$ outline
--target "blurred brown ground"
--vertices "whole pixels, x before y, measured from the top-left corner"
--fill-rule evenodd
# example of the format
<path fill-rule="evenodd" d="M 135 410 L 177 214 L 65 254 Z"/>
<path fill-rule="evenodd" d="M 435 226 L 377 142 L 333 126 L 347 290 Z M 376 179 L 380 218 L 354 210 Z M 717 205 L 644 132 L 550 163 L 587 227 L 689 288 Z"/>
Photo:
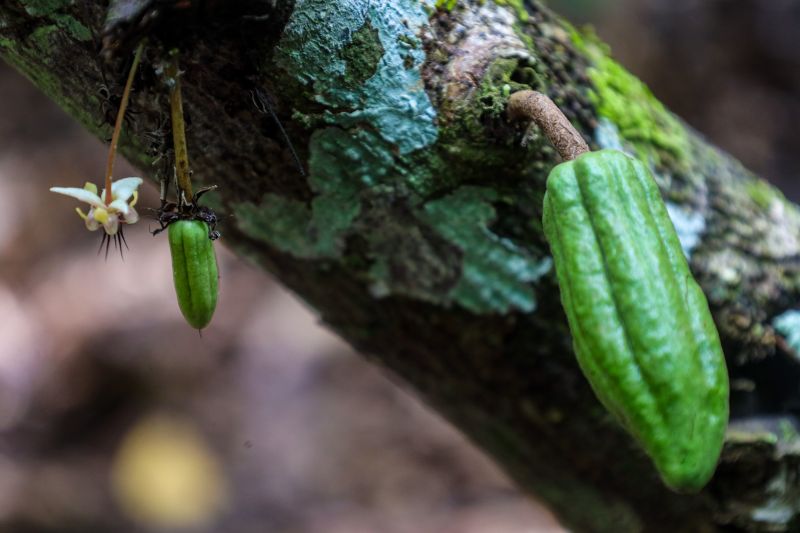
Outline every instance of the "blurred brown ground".
<path fill-rule="evenodd" d="M 150 414 L 162 414 L 194 427 L 210 460 L 220 467 L 224 504 L 186 531 L 265 532 L 561 532 L 548 511 L 517 492 L 498 470 L 454 430 L 319 325 L 310 311 L 264 274 L 219 248 L 222 292 L 217 316 L 201 338 L 181 320 L 173 295 L 167 243 L 148 234 L 146 220 L 126 232 L 131 248 L 125 259 L 97 256 L 100 234 L 88 234 L 73 210 L 74 201 L 47 192 L 48 186 L 82 186 L 86 180 L 100 182 L 106 150 L 11 69 L 0 64 L 0 339 L 0 532 L 121 532 L 170 530 L 132 520 L 113 491 L 110 472 L 126 435 Z M 712 140 L 797 198 L 798 141 L 800 55 L 796 33 L 798 14 L 793 2 L 654 0 L 560 1 L 552 7 L 571 10 L 577 21 L 593 20 L 622 62 L 648 82 L 659 97 Z M 139 206 L 157 206 L 157 191 L 147 185 Z M 134 169 L 119 163 L 116 176 L 137 175 Z"/>

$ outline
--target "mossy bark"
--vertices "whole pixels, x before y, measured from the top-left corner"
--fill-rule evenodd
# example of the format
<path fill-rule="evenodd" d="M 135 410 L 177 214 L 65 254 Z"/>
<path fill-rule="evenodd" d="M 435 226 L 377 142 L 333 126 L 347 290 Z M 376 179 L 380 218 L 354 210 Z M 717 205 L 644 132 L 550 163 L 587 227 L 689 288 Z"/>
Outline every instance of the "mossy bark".
<path fill-rule="evenodd" d="M 672 116 L 644 86 L 611 59 L 600 41 L 578 31 L 534 1 L 460 1 L 451 10 L 435 9 L 435 0 L 276 0 L 255 16 L 217 12 L 213 7 L 186 20 L 174 11 L 151 38 L 132 101 L 134 112 L 121 145 L 128 158 L 154 177 L 168 160 L 167 91 L 158 73 L 168 42 L 180 44 L 189 141 L 197 186 L 220 185 L 213 205 L 223 216 L 223 243 L 275 274 L 319 312 L 324 321 L 374 362 L 390 369 L 494 458 L 526 490 L 545 500 L 573 531 L 788 531 L 798 527 L 800 446 L 791 409 L 798 407 L 800 321 L 791 310 L 800 295 L 800 217 L 795 206 Z M 510 125 L 503 114 L 509 92 L 534 88 L 554 98 L 593 148 L 619 147 L 640 158 L 654 170 L 693 270 L 709 298 L 723 340 L 733 382 L 732 423 L 720 466 L 712 483 L 698 496 L 677 495 L 664 488 L 648 460 L 598 403 L 576 365 L 540 221 L 545 177 L 558 158 L 540 135 L 521 147 L 523 133 Z M 95 47 L 105 16 L 103 2 L 9 0 L 0 6 L 0 53 L 99 137 L 108 135 L 109 127 L 97 89 L 103 78 L 122 82 L 126 54 L 104 66 Z M 257 93 L 267 94 L 302 160 L 304 175 L 298 170 L 276 123 L 255 104 Z"/>

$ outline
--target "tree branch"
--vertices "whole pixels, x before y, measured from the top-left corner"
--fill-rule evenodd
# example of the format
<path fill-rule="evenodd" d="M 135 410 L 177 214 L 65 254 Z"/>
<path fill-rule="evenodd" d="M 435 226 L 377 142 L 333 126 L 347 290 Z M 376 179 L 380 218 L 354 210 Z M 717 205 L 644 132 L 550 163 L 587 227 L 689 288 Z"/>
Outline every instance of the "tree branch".
<path fill-rule="evenodd" d="M 300 0 L 265 3 L 252 13 L 169 11 L 159 23 L 139 30 L 151 35 L 131 100 L 134 117 L 120 144 L 126 156 L 155 178 L 171 148 L 165 120 L 168 95 L 158 69 L 171 45 L 180 44 L 188 141 L 198 187 L 219 184 L 217 211 L 230 215 L 222 229 L 225 243 L 275 274 L 321 313 L 324 321 L 375 362 L 390 369 L 502 464 L 520 486 L 544 499 L 574 531 L 782 531 L 796 525 L 798 440 L 794 431 L 800 376 L 797 353 L 791 344 L 800 327 L 789 310 L 800 297 L 800 219 L 796 207 L 677 120 L 590 35 L 580 33 L 533 0 L 462 1 L 451 11 L 433 9 L 434 0 Z M 559 158 L 540 134 L 521 150 L 522 133 L 504 116 L 509 94 L 527 88 L 545 93 L 557 103 L 593 149 L 617 147 L 652 165 L 695 274 L 708 296 L 723 339 L 733 381 L 732 425 L 717 476 L 700 496 L 681 496 L 664 489 L 648 460 L 600 406 L 576 365 L 540 223 L 544 180 Z M 110 133 L 97 91 L 104 78 L 119 83 L 127 61 L 123 46 L 109 65 L 100 60 L 98 45 L 105 18 L 103 2 L 68 3 L 13 0 L 0 5 L 0 53 L 99 137 Z M 274 119 L 253 103 L 256 89 L 267 94 L 308 172 L 302 176 Z"/>

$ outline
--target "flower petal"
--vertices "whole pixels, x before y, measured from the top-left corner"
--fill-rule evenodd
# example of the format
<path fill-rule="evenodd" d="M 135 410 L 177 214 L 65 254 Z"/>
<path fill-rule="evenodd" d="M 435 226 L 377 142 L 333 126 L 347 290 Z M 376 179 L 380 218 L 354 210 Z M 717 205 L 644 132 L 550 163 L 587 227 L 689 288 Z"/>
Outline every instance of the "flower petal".
<path fill-rule="evenodd" d="M 85 221 L 86 226 L 89 231 L 95 231 L 101 227 L 100 223 L 94 218 L 94 210 L 90 210 L 90 211 Z"/>
<path fill-rule="evenodd" d="M 134 208 L 130 207 L 128 213 L 124 215 L 124 219 L 123 219 L 126 224 L 133 224 L 139 221 L 139 214 Z"/>
<path fill-rule="evenodd" d="M 90 191 L 83 189 L 77 188 L 52 187 L 49 191 L 56 193 L 61 194 L 75 198 L 83 202 L 85 202 L 95 207 L 105 207 L 105 204 L 101 201 L 100 197 Z"/>
<path fill-rule="evenodd" d="M 111 215 L 103 225 L 105 232 L 109 235 L 113 236 L 118 232 L 119 226 L 119 220 L 117 216 Z"/>
<path fill-rule="evenodd" d="M 130 209 L 128 204 L 125 200 L 119 199 L 115 199 L 108 207 L 110 212 L 112 213 L 116 212 L 126 216 Z"/>
<path fill-rule="evenodd" d="M 112 195 L 115 200 L 121 200 L 126 202 L 144 181 L 140 178 L 136 177 L 129 177 L 114 181 L 112 184 Z"/>

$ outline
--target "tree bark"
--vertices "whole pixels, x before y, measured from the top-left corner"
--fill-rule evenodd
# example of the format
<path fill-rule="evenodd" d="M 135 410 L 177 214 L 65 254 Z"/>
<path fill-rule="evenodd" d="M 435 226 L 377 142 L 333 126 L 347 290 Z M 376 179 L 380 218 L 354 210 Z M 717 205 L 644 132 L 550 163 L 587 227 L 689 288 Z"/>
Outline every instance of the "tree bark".
<path fill-rule="evenodd" d="M 780 194 L 669 113 L 642 84 L 613 61 L 597 38 L 577 30 L 533 0 L 460 1 L 452 10 L 436 9 L 434 0 L 313 0 L 245 2 L 237 13 L 207 1 L 187 11 L 160 0 L 117 0 L 111 7 L 147 7 L 148 18 L 114 26 L 130 36 L 150 35 L 121 146 L 126 156 L 152 178 L 169 169 L 168 91 L 159 74 L 168 48 L 180 46 L 190 152 L 197 186 L 220 185 L 209 201 L 222 217 L 223 243 L 271 272 L 317 310 L 324 321 L 370 359 L 392 371 L 500 463 L 522 488 L 546 501 L 571 530 L 591 532 L 676 531 L 787 531 L 799 529 L 800 491 L 797 470 L 800 453 L 794 410 L 798 407 L 800 316 L 792 312 L 800 291 L 800 213 Z M 667 491 L 643 453 L 597 402 L 575 361 L 540 220 L 545 178 L 558 156 L 537 131 L 529 135 L 510 124 L 503 113 L 510 92 L 533 88 L 551 96 L 594 149 L 618 147 L 651 164 L 696 276 L 706 292 L 722 337 L 733 385 L 731 426 L 716 477 L 701 494 L 690 496 Z M 109 137 L 108 104 L 113 110 L 129 57 L 124 47 L 106 64 L 98 54 L 106 13 L 104 1 L 12 0 L 0 4 L 0 54 L 99 137 Z M 257 99 L 266 95 L 303 162 L 301 173 L 275 121 Z M 97 92 L 106 77 L 110 102 Z"/>

